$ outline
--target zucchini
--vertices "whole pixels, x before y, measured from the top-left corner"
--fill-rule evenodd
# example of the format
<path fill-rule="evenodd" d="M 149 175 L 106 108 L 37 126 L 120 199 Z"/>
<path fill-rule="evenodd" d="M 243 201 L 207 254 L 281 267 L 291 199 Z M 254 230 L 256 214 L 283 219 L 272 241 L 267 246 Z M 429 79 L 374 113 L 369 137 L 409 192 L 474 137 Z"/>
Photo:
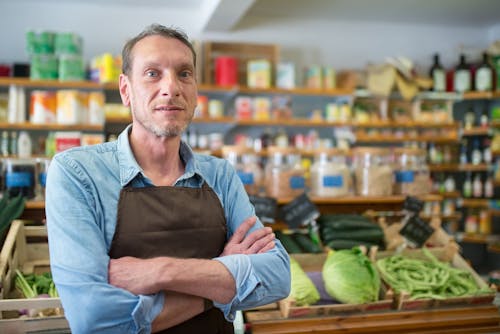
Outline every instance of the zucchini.
<path fill-rule="evenodd" d="M 300 246 L 306 253 L 322 253 L 322 251 L 321 247 L 314 242 L 312 241 L 310 237 L 302 233 L 294 233 L 292 236 L 293 238 Z"/>
<path fill-rule="evenodd" d="M 347 230 L 337 231 L 333 231 L 331 230 L 322 234 L 323 241 L 327 243 L 332 240 L 342 239 L 343 240 L 354 240 L 365 241 L 375 243 L 379 243 L 383 242 L 384 238 L 384 232 L 380 229 L 359 229 L 357 230 L 353 230 L 345 231 Z"/>
<path fill-rule="evenodd" d="M 353 216 L 352 218 L 348 217 L 330 218 L 326 220 L 320 220 L 320 229 L 323 230 L 329 229 L 342 230 L 353 230 L 360 229 L 381 228 L 377 224 L 373 222 L 369 219 L 364 217 L 358 216 Z M 358 219 L 357 217 L 362 217 Z"/>
<path fill-rule="evenodd" d="M 330 248 L 335 250 L 344 249 L 350 249 L 357 246 L 365 246 L 367 247 L 376 246 L 378 245 L 370 242 L 357 240 L 341 239 L 335 239 L 337 240 L 332 240 L 326 245 Z"/>
<path fill-rule="evenodd" d="M 291 254 L 298 253 L 303 253 L 303 252 L 300 246 L 295 242 L 291 236 L 280 231 L 276 231 L 275 233 L 276 237 L 280 240 L 287 252 Z"/>

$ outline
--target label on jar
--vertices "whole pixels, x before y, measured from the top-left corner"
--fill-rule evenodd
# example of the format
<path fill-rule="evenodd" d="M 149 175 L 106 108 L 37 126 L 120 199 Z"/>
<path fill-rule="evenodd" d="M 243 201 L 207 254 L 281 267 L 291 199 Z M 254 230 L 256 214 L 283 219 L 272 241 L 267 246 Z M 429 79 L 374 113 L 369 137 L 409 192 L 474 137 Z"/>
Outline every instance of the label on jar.
<path fill-rule="evenodd" d="M 292 189 L 301 189 L 305 188 L 305 180 L 303 176 L 291 176 L 289 182 L 291 190 Z"/>
<path fill-rule="evenodd" d="M 241 180 L 244 185 L 253 185 L 254 183 L 254 177 L 253 173 L 249 172 L 239 171 L 237 171 L 237 174 Z"/>
<path fill-rule="evenodd" d="M 322 183 L 324 187 L 329 187 L 336 188 L 343 187 L 344 184 L 342 175 L 327 175 L 323 177 L 323 183 Z"/>
<path fill-rule="evenodd" d="M 414 171 L 408 171 L 400 171 L 396 172 L 396 182 L 399 183 L 413 183 L 415 180 L 415 175 Z"/>
<path fill-rule="evenodd" d="M 28 172 L 10 172 L 6 173 L 6 186 L 7 188 L 20 187 L 31 187 L 33 183 L 32 182 L 32 174 Z"/>

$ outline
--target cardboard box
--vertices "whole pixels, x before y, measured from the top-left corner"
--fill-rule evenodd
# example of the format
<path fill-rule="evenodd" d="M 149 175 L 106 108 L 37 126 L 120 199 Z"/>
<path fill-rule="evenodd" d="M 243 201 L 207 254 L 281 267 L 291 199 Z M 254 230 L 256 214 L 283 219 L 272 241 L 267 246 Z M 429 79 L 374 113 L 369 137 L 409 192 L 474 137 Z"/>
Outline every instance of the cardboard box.
<path fill-rule="evenodd" d="M 50 268 L 46 226 L 25 226 L 22 220 L 13 220 L 0 254 L 0 333 L 24 333 L 36 330 L 51 330 L 56 329 L 60 332 L 69 332 L 69 326 L 62 312 L 62 306 L 59 298 L 50 298 L 30 299 L 22 298 L 14 286 L 15 270 L 19 269 L 25 274 L 47 272 Z M 19 309 L 36 309 L 44 313 L 44 317 L 29 317 L 19 318 Z"/>
<path fill-rule="evenodd" d="M 317 316 L 327 316 L 344 314 L 381 311 L 389 310 L 393 308 L 393 297 L 392 292 L 382 287 L 379 296 L 379 301 L 369 303 L 359 304 L 325 303 L 321 301 L 314 305 L 306 306 L 296 306 L 294 298 L 288 297 L 279 301 L 281 315 L 285 318 L 295 318 Z M 325 252 L 320 254 L 295 254 L 291 255 L 294 259 L 298 261 L 304 271 L 309 274 L 319 272 L 321 273 L 323 265 L 328 255 Z"/>

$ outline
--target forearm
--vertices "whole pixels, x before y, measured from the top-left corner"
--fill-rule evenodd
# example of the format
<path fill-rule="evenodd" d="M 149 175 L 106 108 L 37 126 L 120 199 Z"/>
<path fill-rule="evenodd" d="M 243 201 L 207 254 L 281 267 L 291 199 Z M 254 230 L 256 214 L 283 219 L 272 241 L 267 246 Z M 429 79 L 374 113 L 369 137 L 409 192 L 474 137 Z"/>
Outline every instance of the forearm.
<path fill-rule="evenodd" d="M 200 297 L 168 291 L 169 292 L 165 292 L 164 306 L 160 314 L 155 319 L 152 324 L 152 332 L 156 332 L 170 328 L 183 322 L 203 312 L 204 310 L 204 299 Z"/>
<path fill-rule="evenodd" d="M 160 287 L 163 289 L 206 298 L 219 303 L 228 303 L 233 299 L 236 292 L 235 282 L 232 275 L 223 264 L 218 261 L 201 259 L 186 259 L 168 258 L 161 258 L 160 281 Z"/>

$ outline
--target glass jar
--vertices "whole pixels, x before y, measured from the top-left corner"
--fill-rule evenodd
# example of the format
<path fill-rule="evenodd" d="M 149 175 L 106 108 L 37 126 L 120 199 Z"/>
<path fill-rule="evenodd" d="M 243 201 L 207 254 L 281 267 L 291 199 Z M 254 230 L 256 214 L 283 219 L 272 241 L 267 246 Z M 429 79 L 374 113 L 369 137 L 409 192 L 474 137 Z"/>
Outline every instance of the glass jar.
<path fill-rule="evenodd" d="M 338 149 L 331 148 L 329 149 L 322 149 L 317 151 L 314 156 L 314 161 L 311 167 L 310 177 L 311 193 L 313 196 L 324 197 L 332 197 L 349 195 L 352 188 L 352 179 L 349 167 L 347 166 L 345 153 Z"/>
<path fill-rule="evenodd" d="M 301 195 L 305 190 L 305 170 L 302 166 L 300 153 L 297 149 L 289 147 L 284 147 L 272 146 L 268 148 L 268 161 L 265 168 L 265 187 L 267 195 L 276 198 L 280 198 L 295 197 Z"/>
<path fill-rule="evenodd" d="M 11 197 L 21 194 L 28 199 L 33 199 L 35 195 L 36 164 L 34 159 L 18 159 L 10 158 L 5 160 L 4 174 L 5 188 Z"/>
<path fill-rule="evenodd" d="M 235 145 L 227 145 L 222 147 L 222 156 L 233 165 L 246 190 L 249 195 L 259 195 L 262 186 L 263 176 L 263 171 L 258 162 L 258 158 L 252 149 L 245 146 Z"/>
<path fill-rule="evenodd" d="M 395 163 L 394 168 L 395 176 L 394 193 L 397 194 L 414 196 L 427 194 L 431 192 L 432 184 L 429 167 L 426 162 L 426 151 L 421 149 L 411 148 L 396 148 L 394 151 Z"/>
<path fill-rule="evenodd" d="M 356 189 L 356 194 L 362 196 L 388 196 L 393 194 L 393 179 L 392 156 L 389 149 L 377 147 L 358 147 L 354 149 L 353 158 L 353 166 Z"/>

